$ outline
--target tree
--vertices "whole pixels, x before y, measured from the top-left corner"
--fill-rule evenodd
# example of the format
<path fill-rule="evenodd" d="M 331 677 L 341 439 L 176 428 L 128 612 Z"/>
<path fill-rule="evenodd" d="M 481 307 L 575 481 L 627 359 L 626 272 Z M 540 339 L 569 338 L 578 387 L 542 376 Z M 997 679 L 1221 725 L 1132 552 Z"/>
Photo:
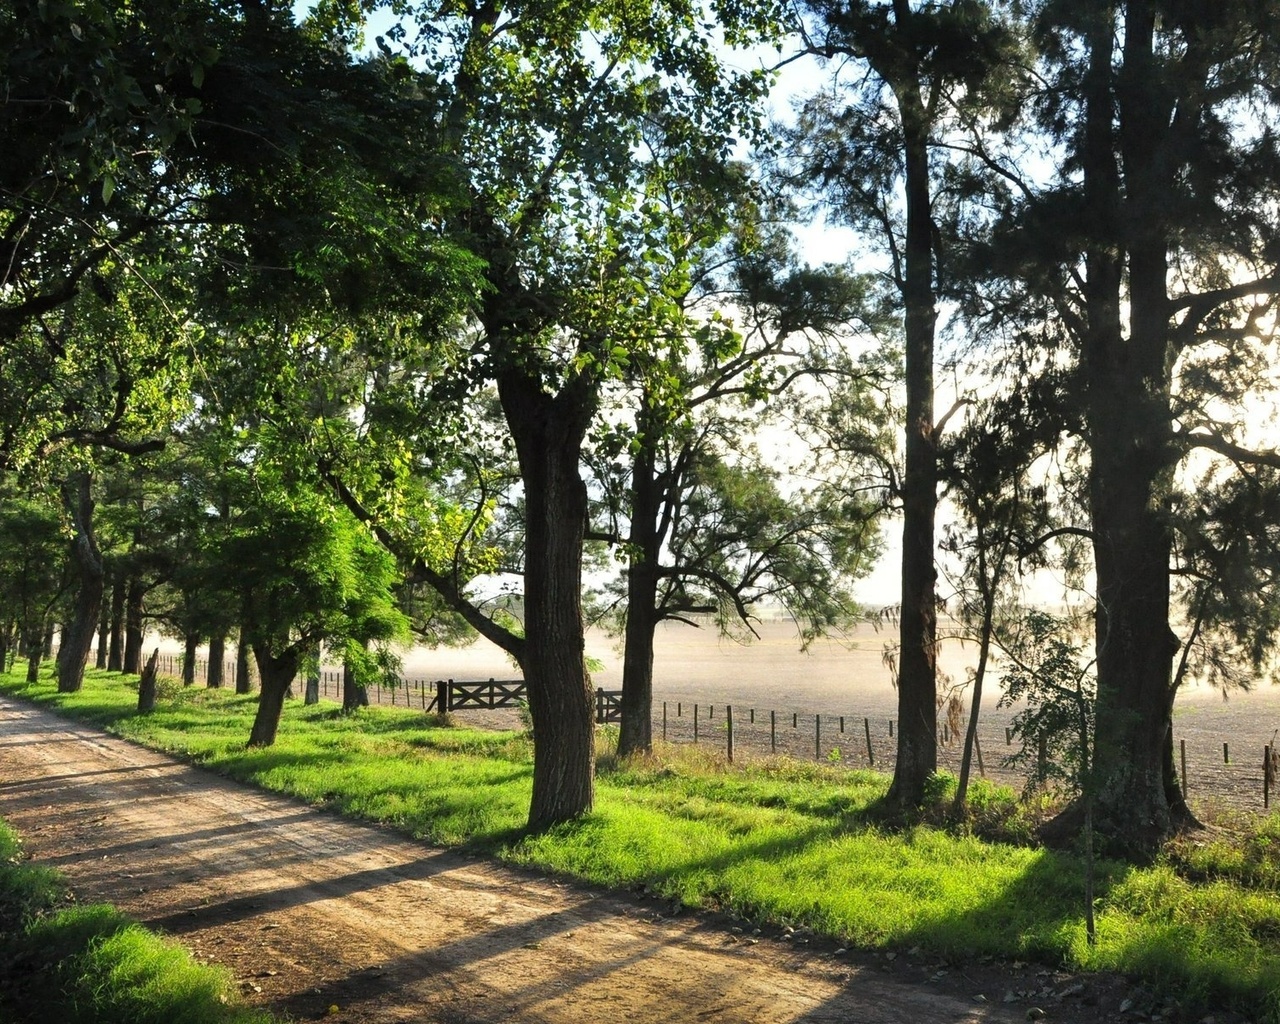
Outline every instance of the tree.
<path fill-rule="evenodd" d="M 1173 783 L 1171 717 L 1175 691 L 1174 661 L 1183 643 L 1171 628 L 1171 569 L 1178 546 L 1176 506 L 1191 452 L 1217 453 L 1219 471 L 1280 462 L 1273 452 L 1250 451 L 1243 406 L 1259 384 L 1250 367 L 1269 337 L 1277 283 L 1276 225 L 1265 213 L 1280 193 L 1280 157 L 1274 144 L 1276 59 L 1265 41 L 1273 6 L 1229 3 L 1207 10 L 1149 0 L 1046 6 L 1039 10 L 1036 31 L 1050 88 L 1036 101 L 1039 124 L 1061 150 L 1057 177 L 1020 204 L 1014 230 L 1000 234 L 997 262 L 1030 284 L 1024 309 L 1042 311 L 1050 323 L 1024 331 L 1029 345 L 1045 342 L 1074 355 L 1073 394 L 1088 455 L 1087 508 L 1096 577 L 1097 729 L 1094 756 L 1097 829 L 1116 850 L 1147 858 L 1179 824 L 1191 821 Z M 1058 822 L 1065 829 L 1079 822 L 1078 808 Z"/>
<path fill-rule="evenodd" d="M 0 588 L 15 616 L 28 658 L 28 682 L 35 682 L 41 660 L 43 631 L 51 609 L 66 590 L 65 558 L 67 553 L 67 542 L 62 520 L 52 502 L 10 493 L 0 503 Z"/>
<path fill-rule="evenodd" d="M 466 599 L 463 582 L 444 567 L 419 560 L 417 574 L 438 589 L 477 630 L 506 649 L 524 669 L 535 728 L 534 778 L 529 823 L 535 829 L 578 817 L 593 806 L 594 704 L 584 661 L 581 571 L 589 502 L 580 471 L 583 443 L 600 401 L 601 387 L 653 343 L 670 303 L 666 295 L 649 291 L 645 234 L 667 218 L 649 197 L 662 180 L 725 162 L 733 144 L 726 126 L 749 124 L 760 76 L 727 74 L 691 11 L 665 3 L 624 11 L 603 3 L 574 6 L 486 2 L 464 4 L 453 18 L 399 28 L 387 38 L 396 43 L 416 35 L 419 55 L 444 89 L 445 154 L 466 174 L 461 205 L 445 219 L 452 234 L 482 261 L 484 283 L 468 326 L 468 355 L 431 394 L 438 400 L 470 387 L 494 386 L 524 487 L 523 631 L 518 634 L 493 622 Z M 349 504 L 378 519 L 390 542 L 403 549 L 376 498 L 336 481 Z M 652 157 L 642 145 L 644 125 L 657 123 L 664 138 Z M 752 12 L 725 32 L 736 43 Z"/>
<path fill-rule="evenodd" d="M 935 203 L 939 201 L 940 163 L 933 155 L 959 123 L 1001 99 L 1010 78 L 1007 54 L 1013 41 L 1008 27 L 986 4 L 972 0 L 919 4 L 901 0 L 835 5 L 815 0 L 804 7 L 814 25 L 805 29 L 805 51 L 838 62 L 842 75 L 847 58 L 868 72 L 808 101 L 798 124 L 800 174 L 824 189 L 826 205 L 848 223 L 871 230 L 889 259 L 889 277 L 901 300 L 904 345 L 905 419 L 904 465 L 899 494 L 904 521 L 898 665 L 898 747 L 890 798 L 905 808 L 922 802 L 928 777 L 936 770 L 937 611 L 935 541 L 938 480 L 937 451 L 942 425 L 934 413 L 934 371 L 939 279 L 944 253 Z"/>
<path fill-rule="evenodd" d="M 245 642 L 251 645 L 261 678 L 261 691 L 248 745 L 269 747 L 275 739 L 287 691 L 307 656 L 323 641 L 333 647 L 349 643 L 361 647 L 368 641 L 387 643 L 404 639 L 408 627 L 390 592 L 399 578 L 394 559 L 344 510 L 332 507 L 312 491 L 291 489 L 258 477 L 261 492 L 241 510 L 233 526 L 218 545 L 215 580 L 222 593 L 234 594 L 241 607 Z"/>

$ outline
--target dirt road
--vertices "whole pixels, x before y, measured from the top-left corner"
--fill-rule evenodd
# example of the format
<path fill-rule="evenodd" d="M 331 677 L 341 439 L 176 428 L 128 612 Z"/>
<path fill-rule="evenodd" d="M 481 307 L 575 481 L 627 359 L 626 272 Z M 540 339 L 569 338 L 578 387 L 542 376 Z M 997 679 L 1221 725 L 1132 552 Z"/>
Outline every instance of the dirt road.
<path fill-rule="evenodd" d="M 729 922 L 644 898 L 603 894 L 443 851 L 252 790 L 21 703 L 0 698 L 0 814 L 24 834 L 32 858 L 65 871 L 81 901 L 108 899 L 136 918 L 179 939 L 202 959 L 229 966 L 250 1000 L 307 1019 L 361 1022 L 637 1022 L 925 1024 L 1026 1021 L 1031 1004 L 1044 1006 L 1048 1021 L 1087 1022 L 1113 1019 L 1117 983 L 1020 968 L 942 965 L 917 954 L 856 956 L 774 933 L 735 935 Z"/>

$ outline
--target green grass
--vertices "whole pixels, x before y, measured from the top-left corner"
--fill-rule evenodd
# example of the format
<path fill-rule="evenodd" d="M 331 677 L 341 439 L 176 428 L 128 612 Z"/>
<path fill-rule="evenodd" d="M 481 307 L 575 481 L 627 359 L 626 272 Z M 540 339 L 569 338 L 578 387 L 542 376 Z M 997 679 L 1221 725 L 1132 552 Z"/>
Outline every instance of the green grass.
<path fill-rule="evenodd" d="M 621 765 L 602 757 L 595 811 L 583 820 L 537 836 L 523 832 L 531 775 L 529 743 L 520 735 L 443 727 L 410 710 L 373 708 L 345 717 L 328 705 L 289 704 L 275 748 L 246 751 L 254 698 L 165 685 L 157 713 L 141 717 L 133 712 L 136 688 L 118 674 L 90 673 L 81 695 L 56 695 L 47 679 L 30 688 L 14 676 L 0 679 L 0 686 L 147 744 L 179 753 L 223 773 L 349 813 L 395 824 L 408 833 L 442 844 L 464 844 L 507 861 L 611 886 L 637 887 L 696 906 L 718 908 L 760 923 L 806 925 L 842 943 L 868 948 L 920 948 L 947 957 L 990 955 L 1137 975 L 1191 1006 L 1228 1007 L 1280 1024 L 1280 831 L 1272 818 L 1241 833 L 1239 841 L 1176 847 L 1155 867 L 1137 868 L 1110 861 L 1098 865 L 1098 945 L 1086 945 L 1083 920 L 1083 860 L 1077 856 L 989 838 L 1029 833 L 1011 792 L 977 786 L 978 826 L 888 828 L 879 812 L 888 781 L 880 774 L 779 760 L 727 768 L 702 751 L 670 750 L 665 763 Z M 944 806 L 951 782 L 938 780 L 937 803 Z"/>
<path fill-rule="evenodd" d="M 274 1019 L 267 1013 L 238 1006 L 230 975 L 225 970 L 195 963 L 187 951 L 130 921 L 111 906 L 66 907 L 66 886 L 56 871 L 24 863 L 17 834 L 0 820 L 0 1019 L 22 1022 L 49 1021 L 70 1024 L 270 1024 Z"/>

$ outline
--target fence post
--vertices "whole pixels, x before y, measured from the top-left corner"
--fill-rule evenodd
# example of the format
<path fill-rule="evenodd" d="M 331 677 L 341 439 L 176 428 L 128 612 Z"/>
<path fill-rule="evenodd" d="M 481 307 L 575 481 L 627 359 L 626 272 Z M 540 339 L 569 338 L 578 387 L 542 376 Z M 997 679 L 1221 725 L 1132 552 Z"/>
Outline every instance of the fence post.
<path fill-rule="evenodd" d="M 755 709 L 751 708 L 749 711 L 749 720 L 750 724 L 754 724 L 755 720 Z"/>
<path fill-rule="evenodd" d="M 798 729 L 798 713 L 793 713 L 793 729 Z"/>
<path fill-rule="evenodd" d="M 1185 739 L 1180 739 L 1180 746 L 1182 794 L 1184 800 L 1186 799 L 1188 787 L 1186 760 L 1186 743 Z"/>
<path fill-rule="evenodd" d="M 889 730 L 889 737 L 892 739 L 894 736 L 894 720 L 889 720 L 888 724 Z"/>
<path fill-rule="evenodd" d="M 732 705 L 726 705 L 727 743 L 728 762 L 732 764 L 734 759 L 734 739 L 733 726 Z"/>
<path fill-rule="evenodd" d="M 714 704 L 710 704 L 708 707 L 708 720 L 712 720 L 714 717 Z"/>
<path fill-rule="evenodd" d="M 1271 766 L 1271 746 L 1267 744 L 1264 749 L 1263 782 L 1263 791 L 1264 809 L 1268 809 L 1270 800 Z"/>
<path fill-rule="evenodd" d="M 864 717 L 864 727 L 866 738 L 868 757 L 870 766 L 874 767 L 875 762 L 872 744 L 872 740 L 869 725 L 869 718 Z"/>
<path fill-rule="evenodd" d="M 1229 754 L 1228 743 L 1224 741 L 1223 746 L 1223 764 L 1230 764 L 1229 758 Z"/>
<path fill-rule="evenodd" d="M 437 683 L 437 713 L 442 715 L 448 712 L 449 708 L 450 684 L 451 680 L 439 680 Z"/>
<path fill-rule="evenodd" d="M 663 700 L 662 707 L 662 738 L 664 742 L 667 740 L 667 725 L 668 711 L 667 702 Z"/>
<path fill-rule="evenodd" d="M 770 709 L 770 732 L 771 752 L 776 754 L 776 712 Z"/>
<path fill-rule="evenodd" d="M 695 702 L 693 710 L 693 741 L 696 745 L 699 737 L 698 732 L 698 706 Z"/>
<path fill-rule="evenodd" d="M 821 742 L 820 719 L 820 713 L 815 713 L 815 760 L 821 760 Z"/>

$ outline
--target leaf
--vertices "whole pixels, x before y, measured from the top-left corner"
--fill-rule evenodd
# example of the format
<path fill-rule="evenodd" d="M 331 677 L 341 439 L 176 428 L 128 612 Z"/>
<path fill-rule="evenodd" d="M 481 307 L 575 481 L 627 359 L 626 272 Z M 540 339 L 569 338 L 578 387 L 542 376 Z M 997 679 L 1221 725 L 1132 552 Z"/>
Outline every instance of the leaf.
<path fill-rule="evenodd" d="M 102 186 L 102 199 L 104 206 L 109 204 L 116 188 L 116 183 L 114 178 L 110 173 L 103 175 Z"/>

